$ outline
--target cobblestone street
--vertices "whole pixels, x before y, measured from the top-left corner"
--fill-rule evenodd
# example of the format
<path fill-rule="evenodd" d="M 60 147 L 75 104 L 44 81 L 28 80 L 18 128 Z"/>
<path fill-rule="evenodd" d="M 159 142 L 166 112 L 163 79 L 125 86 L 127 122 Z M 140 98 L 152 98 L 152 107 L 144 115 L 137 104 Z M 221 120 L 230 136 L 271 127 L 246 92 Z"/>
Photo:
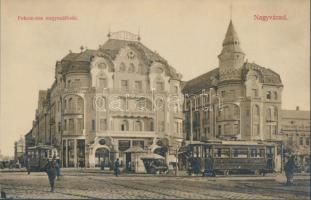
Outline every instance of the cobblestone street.
<path fill-rule="evenodd" d="M 296 177 L 295 186 L 287 186 L 274 180 L 274 177 L 218 177 L 214 178 L 198 177 L 176 177 L 146 176 L 122 175 L 119 177 L 115 177 L 110 174 L 92 173 L 83 173 L 79 172 L 73 173 L 64 173 L 62 180 L 56 182 L 56 188 L 54 193 L 49 192 L 48 176 L 44 173 L 33 173 L 29 175 L 19 172 L 13 173 L 0 173 L 0 186 L 6 193 L 8 198 L 34 198 L 38 199 L 47 198 L 63 199 L 68 198 L 81 199 L 90 198 L 94 199 L 98 198 L 133 199 L 192 199 L 309 199 L 309 177 Z"/>

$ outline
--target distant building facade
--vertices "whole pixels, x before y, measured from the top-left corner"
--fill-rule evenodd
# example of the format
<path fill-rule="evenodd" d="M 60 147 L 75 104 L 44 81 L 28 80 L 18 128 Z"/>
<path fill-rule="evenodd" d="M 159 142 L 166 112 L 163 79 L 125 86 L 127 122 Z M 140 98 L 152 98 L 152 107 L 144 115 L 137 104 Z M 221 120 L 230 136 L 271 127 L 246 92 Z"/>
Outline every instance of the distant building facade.
<path fill-rule="evenodd" d="M 310 111 L 301 111 L 298 106 L 295 110 L 282 110 L 281 131 L 282 140 L 284 141 L 284 147 L 286 152 L 296 155 L 298 163 L 302 166 L 310 166 L 310 123 L 311 125 L 310 116 Z"/>
<path fill-rule="evenodd" d="M 124 152 L 130 148 L 139 146 L 145 151 L 160 154 L 170 159 L 170 149 L 175 149 L 181 142 L 183 137 L 182 130 L 182 101 L 178 101 L 182 96 L 180 84 L 182 76 L 174 70 L 163 58 L 143 45 L 140 41 L 140 36 L 126 32 L 117 32 L 108 34 L 109 40 L 96 50 L 82 49 L 80 53 L 70 53 L 61 60 L 56 63 L 55 72 L 55 81 L 48 90 L 39 91 L 38 106 L 33 124 L 29 141 L 33 140 L 35 145 L 44 144 L 52 145 L 58 148 L 64 167 L 77 167 L 81 160 L 88 168 L 103 165 L 108 166 L 118 157 L 124 165 L 131 160 L 131 155 Z"/>
<path fill-rule="evenodd" d="M 225 140 L 229 139 L 246 140 L 278 140 L 278 135 L 281 129 L 281 104 L 283 85 L 279 74 L 267 68 L 262 67 L 254 63 L 248 63 L 245 59 L 245 54 L 241 48 L 239 39 L 231 20 L 222 45 L 222 52 L 218 55 L 219 63 L 218 67 L 208 72 L 185 83 L 182 91 L 185 96 L 184 112 L 185 116 L 184 129 L 185 127 L 185 136 L 187 141 L 202 141 L 212 139 L 218 139 Z"/>

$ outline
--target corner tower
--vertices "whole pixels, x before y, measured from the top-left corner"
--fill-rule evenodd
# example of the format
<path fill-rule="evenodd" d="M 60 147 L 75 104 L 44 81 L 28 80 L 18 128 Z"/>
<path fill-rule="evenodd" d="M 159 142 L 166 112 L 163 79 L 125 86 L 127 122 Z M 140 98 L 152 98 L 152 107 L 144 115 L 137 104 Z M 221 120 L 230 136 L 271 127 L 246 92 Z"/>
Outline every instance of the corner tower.
<path fill-rule="evenodd" d="M 234 27 L 234 26 L 231 19 L 223 42 L 223 47 L 221 52 L 218 56 L 219 60 L 220 80 L 220 81 L 227 80 L 240 80 L 241 78 L 240 68 L 241 68 L 244 62 L 244 59 L 245 55 L 240 46 L 240 42 L 237 34 Z"/>

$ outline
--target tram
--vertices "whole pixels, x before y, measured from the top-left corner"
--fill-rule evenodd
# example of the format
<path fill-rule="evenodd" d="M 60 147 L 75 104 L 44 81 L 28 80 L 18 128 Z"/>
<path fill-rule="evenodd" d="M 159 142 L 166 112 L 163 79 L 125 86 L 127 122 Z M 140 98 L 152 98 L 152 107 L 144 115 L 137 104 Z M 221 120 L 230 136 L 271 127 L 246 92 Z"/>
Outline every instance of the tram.
<path fill-rule="evenodd" d="M 52 160 L 53 157 L 57 158 L 58 156 L 58 152 L 56 148 L 52 146 L 45 145 L 41 145 L 39 146 L 30 147 L 29 146 L 27 155 L 28 159 L 28 166 L 31 172 L 32 171 L 44 171 L 45 169 L 46 163 L 47 165 L 48 160 Z"/>
<path fill-rule="evenodd" d="M 263 175 L 277 171 L 281 168 L 281 164 L 282 160 L 280 146 L 276 143 L 271 142 L 243 141 L 211 141 L 207 142 L 201 142 L 185 145 L 180 151 L 178 157 L 183 166 L 185 166 L 189 174 L 196 173 L 202 173 L 204 175 L 209 172 L 211 176 L 216 176 L 216 174 L 223 174 L 227 175 L 232 172 L 237 173 L 247 173 L 251 172 L 258 175 L 261 174 Z"/>

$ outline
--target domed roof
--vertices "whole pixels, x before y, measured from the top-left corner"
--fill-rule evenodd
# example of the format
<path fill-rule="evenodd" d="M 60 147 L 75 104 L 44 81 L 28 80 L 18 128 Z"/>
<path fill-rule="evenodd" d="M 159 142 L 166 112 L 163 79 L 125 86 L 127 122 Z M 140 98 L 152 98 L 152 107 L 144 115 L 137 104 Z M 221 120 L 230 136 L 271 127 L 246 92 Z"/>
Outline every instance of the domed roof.
<path fill-rule="evenodd" d="M 256 72 L 259 76 L 259 80 L 261 83 L 274 85 L 278 85 L 283 86 L 281 79 L 279 74 L 275 72 L 270 69 L 260 66 L 254 63 L 244 63 L 243 67 L 242 68 L 242 79 L 245 81 L 247 78 L 248 73 L 250 70 L 254 72 L 250 72 L 252 73 Z"/>
<path fill-rule="evenodd" d="M 90 68 L 90 64 L 93 57 L 97 55 L 102 56 L 106 58 L 111 61 L 115 60 L 116 57 L 121 49 L 127 46 L 137 52 L 140 58 L 147 66 L 151 66 L 152 62 L 158 62 L 163 64 L 166 74 L 174 79 L 181 80 L 181 74 L 177 73 L 175 69 L 168 64 L 168 62 L 157 53 L 152 51 L 145 46 L 139 41 L 134 41 L 114 39 L 110 39 L 106 42 L 100 46 L 98 50 L 90 50 L 88 49 L 80 53 L 73 53 L 71 52 L 63 58 L 61 62 L 62 64 L 62 72 L 65 73 L 71 71 L 82 71 L 89 72 Z"/>

